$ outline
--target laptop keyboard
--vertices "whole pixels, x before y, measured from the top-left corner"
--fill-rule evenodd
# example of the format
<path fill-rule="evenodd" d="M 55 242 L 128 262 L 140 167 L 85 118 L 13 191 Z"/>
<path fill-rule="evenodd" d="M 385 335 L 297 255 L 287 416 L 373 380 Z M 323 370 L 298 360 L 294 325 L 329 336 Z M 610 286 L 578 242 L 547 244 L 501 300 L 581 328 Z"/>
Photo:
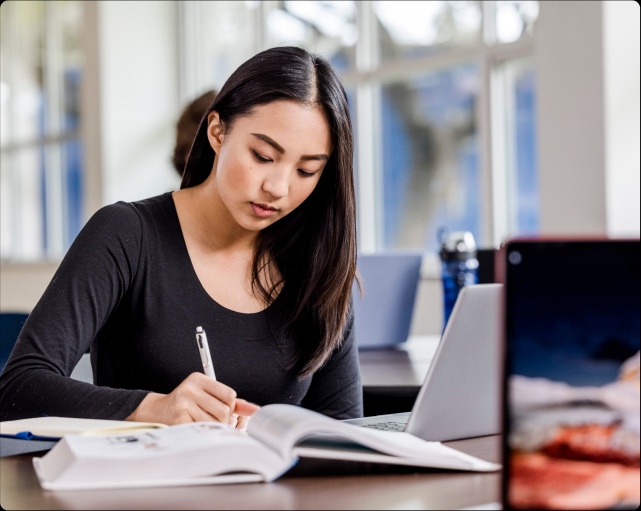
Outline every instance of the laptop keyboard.
<path fill-rule="evenodd" d="M 361 426 L 363 427 L 385 431 L 404 431 L 406 427 L 406 423 L 402 422 L 381 422 L 379 423 L 367 424 Z"/>

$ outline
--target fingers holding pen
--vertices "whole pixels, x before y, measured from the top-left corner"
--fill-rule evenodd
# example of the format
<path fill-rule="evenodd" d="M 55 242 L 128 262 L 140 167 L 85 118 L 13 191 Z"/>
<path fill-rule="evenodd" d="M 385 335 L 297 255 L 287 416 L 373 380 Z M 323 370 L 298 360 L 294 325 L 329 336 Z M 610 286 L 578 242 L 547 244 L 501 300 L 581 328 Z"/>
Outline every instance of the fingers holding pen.
<path fill-rule="evenodd" d="M 224 423 L 228 423 L 235 412 L 236 402 L 236 393 L 233 389 L 222 383 L 214 380 L 200 373 L 194 373 L 187 378 L 192 378 L 193 382 L 196 386 L 192 397 L 193 403 L 197 409 L 195 413 L 201 417 L 205 414 L 210 418 L 198 418 L 194 417 L 194 420 L 214 420 Z"/>
<path fill-rule="evenodd" d="M 219 382 L 212 381 L 204 383 L 205 389 L 209 396 L 205 395 L 202 402 L 199 402 L 199 407 L 202 412 L 209 415 L 219 422 L 226 423 L 240 430 L 245 430 L 251 416 L 261 408 L 257 405 L 236 397 L 236 392 L 229 387 Z M 197 419 L 194 416 L 194 420 L 213 420 L 204 418 Z M 213 401 L 210 396 L 215 398 Z"/>
<path fill-rule="evenodd" d="M 170 425 L 196 421 L 215 421 L 227 423 L 235 408 L 236 392 L 229 387 L 208 377 L 201 373 L 192 373 L 184 380 L 168 395 L 151 393 L 146 396 L 135 411 L 128 418 L 129 420 L 149 422 L 159 422 Z"/>
<path fill-rule="evenodd" d="M 195 386 L 202 391 L 195 390 L 193 397 L 194 402 L 197 406 L 197 410 L 192 415 L 193 419 L 199 421 L 212 420 L 233 425 L 241 428 L 248 422 L 248 418 L 256 412 L 260 407 L 243 399 L 238 398 L 235 390 L 220 382 L 212 380 L 200 373 L 192 373 L 185 381 L 191 379 Z"/>
<path fill-rule="evenodd" d="M 138 406 L 125 420 L 145 422 L 158 422 L 170 425 L 196 421 L 215 421 L 232 425 L 237 428 L 244 429 L 250 416 L 256 411 L 259 407 L 244 400 L 236 398 L 236 392 L 226 385 L 217 381 L 205 331 L 201 326 L 196 328 L 196 340 L 202 363 L 204 373 L 194 372 L 187 377 L 168 395 L 151 392 L 145 396 Z"/>

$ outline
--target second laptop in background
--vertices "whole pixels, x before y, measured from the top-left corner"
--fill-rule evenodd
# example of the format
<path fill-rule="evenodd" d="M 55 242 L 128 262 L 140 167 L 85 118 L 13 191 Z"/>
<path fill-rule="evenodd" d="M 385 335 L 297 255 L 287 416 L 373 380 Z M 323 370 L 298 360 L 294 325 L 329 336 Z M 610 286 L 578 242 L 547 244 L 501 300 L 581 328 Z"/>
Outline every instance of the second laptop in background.
<path fill-rule="evenodd" d="M 419 252 L 394 252 L 359 255 L 357 263 L 364 294 L 361 298 L 357 284 L 353 288 L 353 301 L 355 317 L 355 337 L 360 349 L 392 347 L 405 342 L 409 336 L 413 312 L 420 275 L 422 256 Z"/>

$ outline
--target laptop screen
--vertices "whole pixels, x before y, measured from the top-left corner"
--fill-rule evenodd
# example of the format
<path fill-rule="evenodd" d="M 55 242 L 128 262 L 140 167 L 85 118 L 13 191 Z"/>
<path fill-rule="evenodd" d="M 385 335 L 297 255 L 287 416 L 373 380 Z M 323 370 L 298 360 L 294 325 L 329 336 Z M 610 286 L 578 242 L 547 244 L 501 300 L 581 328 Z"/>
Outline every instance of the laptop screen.
<path fill-rule="evenodd" d="M 505 509 L 636 509 L 639 505 L 639 439 L 640 270 L 639 240 L 579 241 L 510 241 L 505 247 L 505 352 L 503 505 Z"/>

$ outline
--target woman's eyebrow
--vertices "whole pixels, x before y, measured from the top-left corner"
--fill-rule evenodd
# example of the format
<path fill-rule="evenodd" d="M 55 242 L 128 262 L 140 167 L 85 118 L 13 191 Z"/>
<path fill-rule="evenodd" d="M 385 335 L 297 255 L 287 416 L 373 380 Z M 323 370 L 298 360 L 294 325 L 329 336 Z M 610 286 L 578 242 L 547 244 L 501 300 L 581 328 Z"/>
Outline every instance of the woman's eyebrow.
<path fill-rule="evenodd" d="M 279 152 L 279 153 L 284 154 L 286 152 L 284 148 L 270 137 L 264 134 L 255 133 L 251 133 L 251 135 L 263 141 L 271 146 Z M 300 159 L 304 161 L 318 160 L 323 161 L 328 161 L 329 156 L 325 154 L 318 154 L 316 155 L 303 155 Z"/>

